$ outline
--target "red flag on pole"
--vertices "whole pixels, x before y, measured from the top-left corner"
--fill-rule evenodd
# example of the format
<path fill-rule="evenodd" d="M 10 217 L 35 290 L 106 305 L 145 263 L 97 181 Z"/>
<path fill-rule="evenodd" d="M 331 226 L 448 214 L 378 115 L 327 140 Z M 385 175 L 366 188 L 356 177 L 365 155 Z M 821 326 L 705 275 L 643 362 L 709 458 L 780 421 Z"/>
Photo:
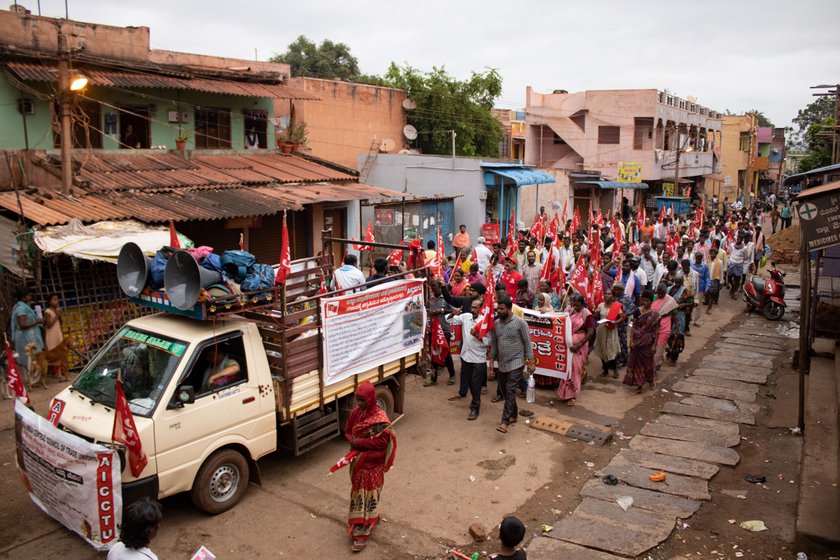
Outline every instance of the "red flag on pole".
<path fill-rule="evenodd" d="M 487 335 L 494 328 L 495 302 L 495 284 L 492 277 L 492 273 L 489 269 L 487 272 L 486 289 L 482 306 L 478 317 L 472 330 L 472 334 L 480 339 Z"/>
<path fill-rule="evenodd" d="M 576 233 L 580 227 L 581 223 L 579 212 L 576 207 L 574 210 L 571 227 L 571 233 Z"/>
<path fill-rule="evenodd" d="M 447 356 L 449 355 L 450 347 L 441 325 L 439 316 L 435 315 L 432 319 L 431 328 L 431 352 L 432 362 L 439 366 L 445 365 Z"/>
<path fill-rule="evenodd" d="M 597 308 L 604 300 L 604 294 L 602 278 L 600 269 L 596 269 L 593 275 L 593 288 L 591 292 L 590 304 L 592 309 Z"/>
<path fill-rule="evenodd" d="M 567 210 L 568 198 L 564 203 L 562 214 L 561 213 L 562 226 L 565 230 L 566 227 L 567 215 Z"/>
<path fill-rule="evenodd" d="M 613 216 L 612 227 L 615 238 L 614 253 L 620 252 L 623 242 L 622 235 L 622 231 L 618 223 L 617 214 Z"/>
<path fill-rule="evenodd" d="M 286 217 L 286 213 L 284 210 L 283 220 L 281 246 L 281 256 L 275 279 L 275 285 L 285 283 L 287 276 L 291 271 L 291 264 L 290 249 L 287 225 Z"/>
<path fill-rule="evenodd" d="M 550 281 L 554 267 L 554 257 L 553 259 L 550 252 L 547 259 L 546 258 L 542 266 L 539 279 L 541 281 Z"/>
<path fill-rule="evenodd" d="M 177 233 L 173 219 L 169 221 L 170 238 L 170 242 L 169 246 L 171 247 L 180 249 L 181 248 Z"/>
<path fill-rule="evenodd" d="M 552 292 L 559 296 L 561 296 L 564 287 L 566 283 L 565 274 L 564 269 L 560 266 L 556 266 L 552 272 L 550 277 L 550 281 Z"/>
<path fill-rule="evenodd" d="M 450 274 L 448 284 L 451 284 L 454 278 L 455 271 L 459 270 L 462 264 L 462 255 L 460 250 L 457 255 L 455 263 Z"/>
<path fill-rule="evenodd" d="M 319 288 L 319 294 L 324 295 L 322 294 L 326 294 L 328 290 L 327 291 L 325 276 L 325 275 L 322 269 L 321 274 L 321 280 Z"/>
<path fill-rule="evenodd" d="M 392 266 L 399 266 L 401 262 L 403 250 L 401 249 L 394 249 L 389 253 L 388 259 Z M 404 246 L 406 239 L 404 238 L 399 245 Z"/>
<path fill-rule="evenodd" d="M 375 242 L 374 233 L 371 222 L 368 222 L 366 230 L 365 237 L 364 241 L 369 242 Z M 359 251 L 366 250 L 370 251 L 373 247 L 366 245 L 353 244 L 354 249 Z"/>
<path fill-rule="evenodd" d="M 122 388 L 121 380 L 117 379 L 116 386 L 114 421 L 112 432 L 112 441 L 121 443 L 126 446 L 128 459 L 132 476 L 138 477 L 148 463 L 147 456 L 143 450 L 140 438 L 128 403 Z"/>
<path fill-rule="evenodd" d="M 239 242 L 239 248 L 242 252 L 243 251 L 245 250 L 244 241 L 244 234 L 242 233 L 240 233 Z"/>
<path fill-rule="evenodd" d="M 658 218 L 658 223 L 663 223 L 665 215 L 665 207 L 663 204 L 660 208 L 660 210 Z"/>
<path fill-rule="evenodd" d="M 506 251 L 508 257 L 512 257 L 515 253 L 517 248 L 517 238 L 515 224 L 515 211 L 511 210 L 510 216 L 507 236 Z"/>
<path fill-rule="evenodd" d="M 587 298 L 589 293 L 587 269 L 583 254 L 581 254 L 575 267 L 570 277 L 569 282 L 573 288 L 586 298 Z"/>
<path fill-rule="evenodd" d="M 6 339 L 6 347 L 7 361 L 8 365 L 7 370 L 8 387 L 17 397 L 23 399 L 27 406 L 31 406 L 31 401 L 18 371 L 8 339 Z M 46 375 L 45 371 L 42 375 Z"/>

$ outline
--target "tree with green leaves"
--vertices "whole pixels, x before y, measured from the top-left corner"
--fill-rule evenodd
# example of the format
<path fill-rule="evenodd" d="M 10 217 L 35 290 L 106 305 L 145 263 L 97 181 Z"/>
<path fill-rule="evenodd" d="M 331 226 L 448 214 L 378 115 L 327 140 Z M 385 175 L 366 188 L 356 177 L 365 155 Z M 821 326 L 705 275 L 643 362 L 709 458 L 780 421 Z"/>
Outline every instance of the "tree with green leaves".
<path fill-rule="evenodd" d="M 756 116 L 756 122 L 759 127 L 772 127 L 773 125 L 769 118 L 760 110 L 755 109 L 749 112 Z"/>
<path fill-rule="evenodd" d="M 831 164 L 832 137 L 821 133 L 830 132 L 834 123 L 834 97 L 827 96 L 818 98 L 804 109 L 800 110 L 793 121 L 798 127 L 797 133 L 803 142 L 808 155 L 799 162 L 798 171 L 803 172 Z"/>
<path fill-rule="evenodd" d="M 289 45 L 285 53 L 274 56 L 270 61 L 289 64 L 292 76 L 299 77 L 313 77 L 331 79 L 351 80 L 360 74 L 357 59 L 350 53 L 350 49 L 345 43 L 335 43 L 329 40 L 324 40 L 319 46 L 302 35 Z"/>
<path fill-rule="evenodd" d="M 418 131 L 416 147 L 428 154 L 452 154 L 452 131 L 455 130 L 455 151 L 457 155 L 487 157 L 498 157 L 500 144 L 503 139 L 503 128 L 500 122 L 494 118 L 491 111 L 502 90 L 502 77 L 495 68 L 479 73 L 473 72 L 468 80 L 460 80 L 448 74 L 443 67 L 433 67 L 431 71 L 425 72 L 407 65 L 401 66 L 392 63 L 383 78 L 388 86 L 405 90 L 417 106 L 410 114 L 408 120 Z"/>

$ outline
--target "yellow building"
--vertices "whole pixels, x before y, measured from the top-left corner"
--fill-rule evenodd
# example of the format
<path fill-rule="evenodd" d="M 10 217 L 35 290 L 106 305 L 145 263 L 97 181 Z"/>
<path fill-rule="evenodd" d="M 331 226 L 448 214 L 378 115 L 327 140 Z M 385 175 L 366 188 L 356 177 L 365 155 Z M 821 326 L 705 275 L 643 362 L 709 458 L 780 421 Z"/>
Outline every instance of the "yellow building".
<path fill-rule="evenodd" d="M 749 192 L 754 190 L 757 184 L 758 174 L 756 167 L 756 146 L 755 137 L 757 129 L 756 117 L 752 114 L 744 115 L 727 115 L 723 117 L 721 145 L 721 172 L 713 176 L 707 176 L 707 195 L 717 195 L 720 200 L 728 199 L 729 203 L 740 197 L 749 198 Z"/>

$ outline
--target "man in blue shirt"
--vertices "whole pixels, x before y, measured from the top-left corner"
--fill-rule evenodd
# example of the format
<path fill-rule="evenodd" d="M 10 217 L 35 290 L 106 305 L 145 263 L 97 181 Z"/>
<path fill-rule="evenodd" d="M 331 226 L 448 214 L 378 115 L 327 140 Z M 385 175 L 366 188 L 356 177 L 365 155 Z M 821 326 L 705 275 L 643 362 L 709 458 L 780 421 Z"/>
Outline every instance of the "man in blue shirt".
<path fill-rule="evenodd" d="M 698 251 L 694 253 L 694 262 L 691 263 L 691 269 L 697 273 L 698 277 L 698 283 L 697 292 L 695 296 L 695 301 L 697 304 L 694 308 L 694 326 L 700 326 L 699 320 L 701 304 L 705 299 L 705 295 L 710 286 L 711 280 L 709 267 L 704 261 L 704 257 L 702 252 Z"/>
<path fill-rule="evenodd" d="M 623 284 L 625 288 L 624 294 L 632 297 L 636 305 L 638 306 L 642 287 L 637 275 L 632 271 L 631 266 L 632 254 L 625 255 L 621 265 L 621 272 L 616 278 L 616 282 L 619 282 Z"/>

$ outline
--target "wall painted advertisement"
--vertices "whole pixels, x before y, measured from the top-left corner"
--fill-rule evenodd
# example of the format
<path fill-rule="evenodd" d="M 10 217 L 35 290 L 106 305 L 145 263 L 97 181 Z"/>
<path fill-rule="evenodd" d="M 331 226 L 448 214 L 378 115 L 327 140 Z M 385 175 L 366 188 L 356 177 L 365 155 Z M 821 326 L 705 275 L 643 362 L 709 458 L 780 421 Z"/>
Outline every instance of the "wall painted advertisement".
<path fill-rule="evenodd" d="M 571 373 L 571 353 L 570 349 L 571 331 L 571 324 L 567 313 L 556 313 L 542 314 L 525 309 L 525 319 L 528 325 L 531 342 L 534 354 L 536 368 L 535 373 L 541 375 L 562 379 L 567 379 Z"/>
<path fill-rule="evenodd" d="M 330 298 L 322 298 L 324 377 L 325 384 L 332 384 L 390 361 L 416 353 L 422 349 L 426 317 L 422 278 L 390 282 L 363 292 Z"/>
<path fill-rule="evenodd" d="M 117 539 L 117 528 L 121 520 L 122 503 L 121 492 L 120 462 L 116 452 L 101 445 L 93 444 L 53 426 L 49 421 L 30 410 L 20 401 L 16 401 L 15 406 L 16 461 L 19 474 L 32 500 L 46 513 L 82 537 L 97 550 L 107 550 Z"/>

